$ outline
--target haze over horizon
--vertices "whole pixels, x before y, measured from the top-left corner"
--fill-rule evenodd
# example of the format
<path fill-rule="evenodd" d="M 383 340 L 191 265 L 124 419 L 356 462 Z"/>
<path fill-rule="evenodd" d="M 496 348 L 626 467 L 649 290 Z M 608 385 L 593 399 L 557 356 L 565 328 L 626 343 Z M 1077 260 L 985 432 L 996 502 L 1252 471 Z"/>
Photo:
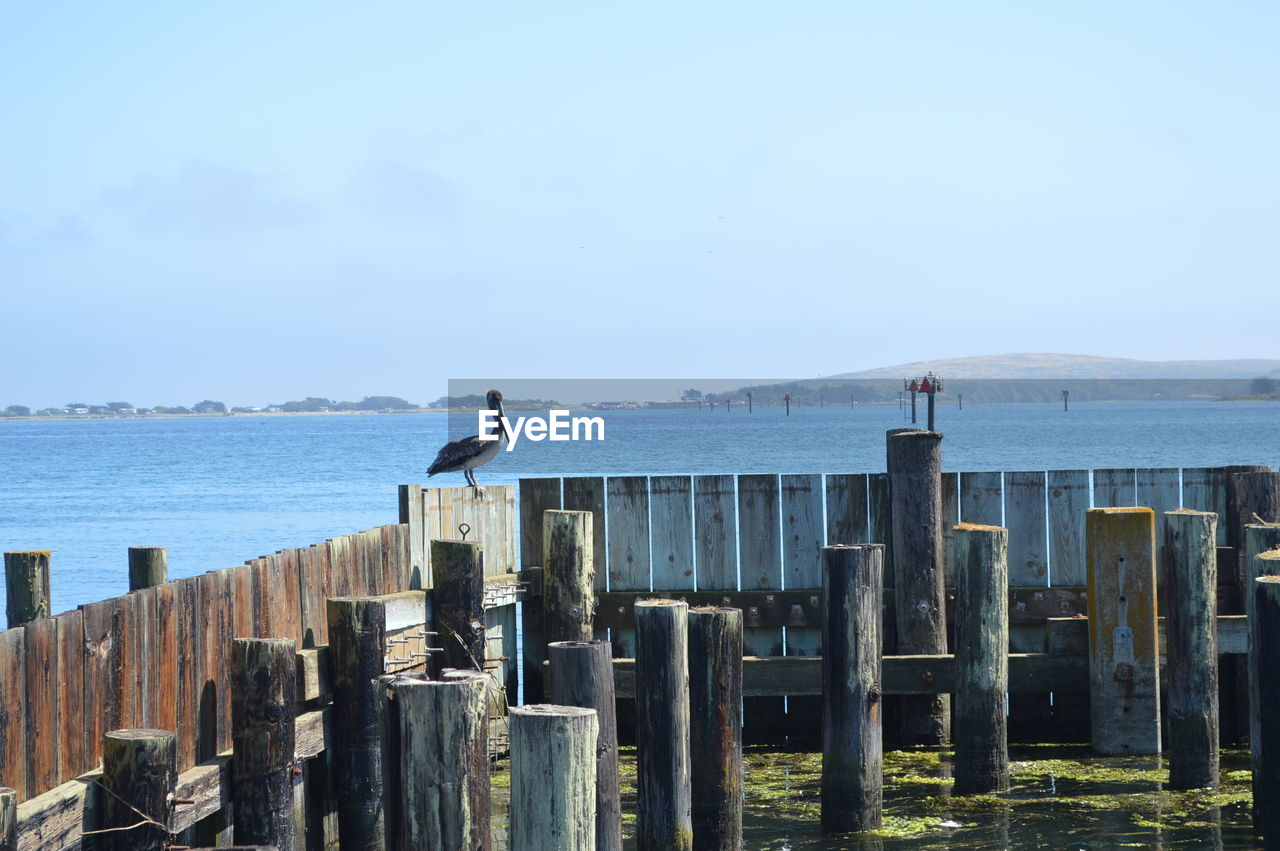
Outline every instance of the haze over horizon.
<path fill-rule="evenodd" d="M 723 3 L 564 8 L 416 4 L 220 7 L 131 3 L 10 6 L 0 13 L 0 104 L 9 130 L 0 141 L 0 265 L 6 320 L 0 340 L 0 408 L 126 399 L 143 406 L 213 400 L 248 406 L 318 394 L 341 400 L 388 393 L 423 403 L 445 394 L 451 376 L 825 375 L 995 352 L 1081 352 L 1143 360 L 1261 359 L 1276 354 L 1274 342 L 1248 322 L 1275 305 L 1279 115 L 1266 107 L 1280 78 L 1280 8 L 1256 1 L 1218 8 L 1189 4 L 1084 2 L 1063 8 L 987 3 L 873 7 L 825 2 L 789 9 Z"/>

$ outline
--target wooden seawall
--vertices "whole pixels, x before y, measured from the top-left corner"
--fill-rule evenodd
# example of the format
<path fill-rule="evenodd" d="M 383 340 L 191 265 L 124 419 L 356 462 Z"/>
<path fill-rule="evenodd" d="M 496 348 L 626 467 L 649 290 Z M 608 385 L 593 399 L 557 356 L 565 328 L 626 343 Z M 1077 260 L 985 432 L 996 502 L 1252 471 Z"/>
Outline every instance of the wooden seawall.
<path fill-rule="evenodd" d="M 491 487 L 481 501 L 468 489 L 400 488 L 399 522 L 139 591 L 0 632 L 0 784 L 18 791 L 19 848 L 79 847 L 81 833 L 96 826 L 102 736 L 111 730 L 150 727 L 176 733 L 179 779 L 171 829 L 194 843 L 229 837 L 231 640 L 242 637 L 292 639 L 297 646 L 296 803 L 300 848 L 336 847 L 332 688 L 326 600 L 375 597 L 385 644 L 379 673 L 425 668 L 447 638 L 434 623 L 432 540 L 463 539 L 483 545 L 485 670 L 492 675 L 491 715 L 498 720 L 522 687 L 527 705 L 544 700 L 543 511 L 591 511 L 595 636 L 613 642 L 620 736 L 629 736 L 634 722 L 635 603 L 650 596 L 682 598 L 692 605 L 729 606 L 742 609 L 745 740 L 813 742 L 820 728 L 822 593 L 822 546 L 889 541 L 892 522 L 885 474 L 638 476 L 522 479 L 518 487 Z M 1234 500 L 1230 468 L 943 473 L 945 535 L 960 521 L 1008 529 L 1009 735 L 1012 740 L 1081 741 L 1089 739 L 1089 701 L 1051 697 L 1089 692 L 1088 598 L 1085 586 L 1085 512 L 1101 506 L 1147 505 L 1159 515 L 1182 506 L 1218 514 L 1218 653 L 1229 657 L 1247 652 L 1247 630 L 1238 583 L 1245 506 Z M 956 668 L 951 654 L 894 656 L 892 548 L 885 549 L 883 694 L 889 695 L 954 693 Z M 1243 666 L 1224 664 L 1220 690 L 1223 738 L 1240 741 L 1248 732 Z M 954 568 L 947 563 L 946 621 L 954 629 Z M 490 723 L 491 753 L 505 747 L 505 720 Z M 517 602 L 522 602 L 523 654 L 516 647 Z"/>

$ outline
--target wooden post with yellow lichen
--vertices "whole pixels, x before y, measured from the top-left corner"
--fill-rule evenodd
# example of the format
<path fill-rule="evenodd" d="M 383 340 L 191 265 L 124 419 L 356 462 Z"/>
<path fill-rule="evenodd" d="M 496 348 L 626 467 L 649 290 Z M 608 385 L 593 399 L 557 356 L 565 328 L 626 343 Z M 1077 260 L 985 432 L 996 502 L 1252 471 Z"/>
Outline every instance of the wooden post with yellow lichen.
<path fill-rule="evenodd" d="M 1089 628 L 1092 747 L 1100 753 L 1117 755 L 1158 754 L 1161 748 L 1156 605 L 1154 511 L 1145 507 L 1092 508 L 1086 515 L 1086 557 Z"/>
<path fill-rule="evenodd" d="M 824 615 L 822 621 L 822 733 L 821 824 L 823 832 L 832 833 L 877 829 L 883 822 L 883 777 L 881 648 L 884 545 L 878 544 L 823 547 Z"/>

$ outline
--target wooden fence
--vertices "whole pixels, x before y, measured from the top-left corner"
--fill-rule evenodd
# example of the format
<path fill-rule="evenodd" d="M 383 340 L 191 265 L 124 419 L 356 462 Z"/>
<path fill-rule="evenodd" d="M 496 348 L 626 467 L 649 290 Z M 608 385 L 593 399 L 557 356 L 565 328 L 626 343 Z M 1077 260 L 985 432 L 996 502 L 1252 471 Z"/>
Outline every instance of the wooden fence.
<path fill-rule="evenodd" d="M 734 605 L 745 609 L 744 653 L 761 657 L 815 657 L 819 655 L 821 546 L 890 541 L 888 480 L 886 474 L 784 474 L 780 475 L 689 475 L 539 478 L 520 480 L 520 556 L 523 569 L 536 568 L 542 560 L 541 512 L 550 509 L 593 511 L 597 636 L 611 635 L 615 657 L 635 657 L 631 605 L 640 596 L 679 596 L 694 604 Z M 1160 513 L 1182 507 L 1217 512 L 1219 545 L 1235 549 L 1239 530 L 1228 522 L 1230 468 L 1128 468 L 1120 469 L 943 473 L 946 552 L 950 554 L 952 525 L 959 522 L 1001 525 L 1009 530 L 1011 653 L 1047 654 L 1052 634 L 1074 636 L 1073 626 L 1051 620 L 1085 615 L 1084 519 L 1091 507 L 1145 505 Z M 748 737 L 775 738 L 780 730 L 816 731 L 816 705 L 801 690 L 781 691 L 771 692 L 792 697 L 784 711 L 781 697 L 749 700 L 746 708 Z M 1052 714 L 1063 727 L 1087 731 L 1087 716 L 1068 718 L 1079 702 L 1054 701 L 1047 688 L 1036 694 L 1018 694 L 1011 699 L 1011 736 L 1043 734 L 1043 723 Z M 1235 589 L 1234 549 L 1223 549 L 1219 612 L 1227 616 L 1243 612 Z M 886 606 L 885 651 L 895 651 L 892 602 Z M 892 595 L 893 572 L 891 548 L 885 562 L 886 596 Z M 1238 688 L 1227 672 L 1223 688 L 1233 702 Z M 537 678 L 526 665 L 526 700 Z M 536 659 L 539 649 L 526 640 L 525 654 Z M 776 666 L 780 683 L 797 683 Z M 947 585 L 953 585 L 953 568 L 947 564 Z"/>

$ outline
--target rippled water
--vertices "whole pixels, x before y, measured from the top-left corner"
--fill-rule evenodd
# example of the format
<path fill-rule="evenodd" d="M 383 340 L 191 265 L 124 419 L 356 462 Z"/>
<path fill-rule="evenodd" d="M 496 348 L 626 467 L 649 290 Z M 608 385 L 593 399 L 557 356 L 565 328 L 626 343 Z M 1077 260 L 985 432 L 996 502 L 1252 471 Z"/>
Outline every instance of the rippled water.
<path fill-rule="evenodd" d="M 0 545 L 5 549 L 53 549 L 53 601 L 55 612 L 126 591 L 126 547 L 162 545 L 169 547 L 170 575 L 176 578 L 241 563 L 248 558 L 397 520 L 397 484 L 426 481 L 424 472 L 445 437 L 447 417 L 438 414 L 0 421 Z M 738 406 L 733 410 L 608 411 L 604 442 L 523 442 L 478 472 L 481 483 L 509 483 L 525 475 L 694 473 L 863 472 L 884 470 L 884 431 L 905 424 L 897 406 L 796 408 L 789 418 L 778 408 L 758 408 L 750 416 Z M 941 406 L 939 413 L 945 469 L 991 470 L 1280 463 L 1280 404 L 1204 403 L 1076 403 L 1068 414 L 1050 404 Z M 462 485 L 461 474 L 432 478 L 444 486 Z M 467 428 L 475 419 L 456 417 L 455 424 Z"/>

